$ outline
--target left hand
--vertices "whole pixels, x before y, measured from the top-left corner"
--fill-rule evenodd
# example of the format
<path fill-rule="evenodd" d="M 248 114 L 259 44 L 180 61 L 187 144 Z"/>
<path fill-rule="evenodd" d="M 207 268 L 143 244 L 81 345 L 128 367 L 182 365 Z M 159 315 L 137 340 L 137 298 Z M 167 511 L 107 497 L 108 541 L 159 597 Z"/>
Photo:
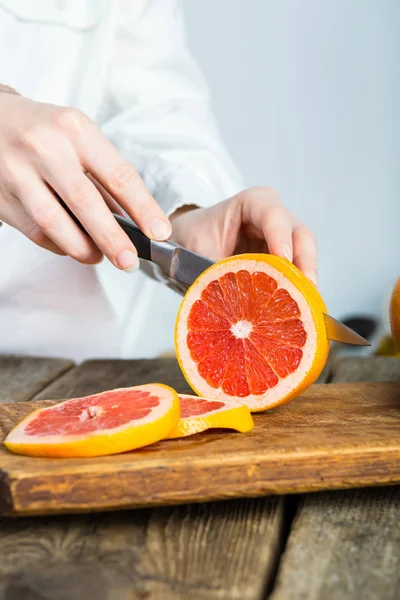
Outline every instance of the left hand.
<path fill-rule="evenodd" d="M 171 239 L 183 246 L 214 261 L 220 260 L 232 255 L 250 252 L 261 253 L 265 252 L 286 258 L 294 264 L 317 286 L 317 244 L 313 234 L 294 214 L 284 208 L 276 191 L 267 187 L 254 187 L 244 190 L 235 196 L 208 208 L 185 208 L 177 211 L 171 218 L 173 233 Z"/>

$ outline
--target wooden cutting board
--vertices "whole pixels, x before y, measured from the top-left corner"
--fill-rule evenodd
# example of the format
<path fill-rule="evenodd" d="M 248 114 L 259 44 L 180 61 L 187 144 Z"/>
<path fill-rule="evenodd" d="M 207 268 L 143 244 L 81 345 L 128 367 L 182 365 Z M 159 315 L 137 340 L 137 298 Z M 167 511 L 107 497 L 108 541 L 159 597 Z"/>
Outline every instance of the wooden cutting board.
<path fill-rule="evenodd" d="M 164 441 L 142 450 L 115 456 L 86 459 L 42 459 L 13 455 L 0 445 L 0 514 L 12 515 L 41 514 L 86 511 L 94 511 L 193 502 L 236 497 L 291 493 L 400 483 L 400 383 L 353 383 L 315 385 L 292 404 L 255 416 L 256 426 L 250 434 L 210 432 L 180 440 Z M 36 408 L 51 405 L 51 401 L 0 404 L 0 435 L 2 440 L 16 423 Z"/>

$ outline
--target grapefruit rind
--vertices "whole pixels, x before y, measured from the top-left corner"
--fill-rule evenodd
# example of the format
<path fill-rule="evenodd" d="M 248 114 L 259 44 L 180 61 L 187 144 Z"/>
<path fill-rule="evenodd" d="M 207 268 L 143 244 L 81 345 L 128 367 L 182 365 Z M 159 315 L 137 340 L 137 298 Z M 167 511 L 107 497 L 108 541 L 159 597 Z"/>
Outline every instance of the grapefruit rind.
<path fill-rule="evenodd" d="M 197 364 L 191 357 L 186 341 L 188 330 L 187 324 L 190 311 L 195 301 L 199 299 L 202 292 L 210 282 L 229 272 L 235 273 L 243 269 L 251 273 L 261 271 L 275 279 L 279 287 L 284 287 L 298 304 L 303 322 L 307 323 L 307 340 L 303 350 L 302 366 L 303 376 L 299 378 L 300 365 L 295 372 L 280 380 L 276 386 L 261 395 L 251 394 L 245 397 L 229 396 L 231 400 L 246 404 L 252 412 L 263 411 L 288 402 L 298 396 L 316 380 L 325 366 L 329 351 L 329 341 L 327 337 L 324 316 L 326 306 L 316 287 L 287 259 L 267 254 L 244 254 L 230 257 L 214 264 L 201 274 L 189 289 L 182 302 L 177 316 L 175 328 L 175 344 L 177 359 L 186 380 L 197 395 L 212 399 L 227 399 L 221 388 L 212 388 L 198 373 Z"/>
<path fill-rule="evenodd" d="M 225 402 L 223 407 L 206 413 L 204 415 L 181 418 L 179 422 L 169 435 L 169 439 L 173 439 L 190 436 L 213 428 L 224 429 L 233 429 L 242 433 L 246 433 L 252 430 L 254 426 L 254 422 L 248 407 L 243 404 L 232 402 Z M 179 398 L 200 399 L 194 396 L 179 394 Z"/>
<path fill-rule="evenodd" d="M 28 424 L 32 422 L 41 412 L 51 410 L 59 404 L 32 412 L 11 431 L 4 442 L 5 446 L 12 452 L 18 454 L 41 457 L 89 457 L 111 455 L 129 451 L 146 446 L 167 438 L 169 434 L 180 421 L 180 408 L 178 396 L 175 390 L 163 384 L 147 384 L 133 388 L 120 388 L 114 391 L 127 391 L 140 388 L 158 396 L 160 401 L 159 405 L 151 410 L 150 414 L 143 418 L 112 429 L 94 431 L 90 434 L 80 435 L 55 435 L 39 436 L 29 435 L 24 432 Z"/>

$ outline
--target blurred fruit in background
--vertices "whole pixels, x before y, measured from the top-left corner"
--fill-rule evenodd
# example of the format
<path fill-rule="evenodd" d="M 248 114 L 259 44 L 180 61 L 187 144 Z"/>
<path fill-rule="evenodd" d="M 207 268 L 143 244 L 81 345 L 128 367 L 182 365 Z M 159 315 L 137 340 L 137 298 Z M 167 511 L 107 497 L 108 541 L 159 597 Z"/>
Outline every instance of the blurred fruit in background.
<path fill-rule="evenodd" d="M 384 333 L 377 347 L 376 354 L 388 356 L 400 356 L 400 278 L 398 278 L 394 286 L 390 290 L 385 299 L 383 315 L 383 323 Z"/>
<path fill-rule="evenodd" d="M 390 307 L 390 322 L 393 340 L 394 340 L 394 345 L 397 353 L 400 353 L 400 276 L 395 285 L 391 296 Z"/>

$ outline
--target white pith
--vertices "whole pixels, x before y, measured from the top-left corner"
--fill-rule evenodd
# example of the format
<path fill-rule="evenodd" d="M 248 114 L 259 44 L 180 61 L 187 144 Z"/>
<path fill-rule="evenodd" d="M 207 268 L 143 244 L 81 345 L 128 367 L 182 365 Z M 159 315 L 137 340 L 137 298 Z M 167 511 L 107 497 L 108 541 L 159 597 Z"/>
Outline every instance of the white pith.
<path fill-rule="evenodd" d="M 208 270 L 199 281 L 192 286 L 184 299 L 177 330 L 177 343 L 178 355 L 185 355 L 184 363 L 185 369 L 196 392 L 207 398 L 224 401 L 227 397 L 221 387 L 216 389 L 210 386 L 198 373 L 197 363 L 192 359 L 186 342 L 188 333 L 187 323 L 190 310 L 195 301 L 200 299 L 202 291 L 210 283 L 228 272 L 236 273 L 241 270 L 246 269 L 251 275 L 255 272 L 263 272 L 275 279 L 279 288 L 285 288 L 296 302 L 300 310 L 300 317 L 305 326 L 307 334 L 307 340 L 302 350 L 303 356 L 299 366 L 295 372 L 280 380 L 277 385 L 260 395 L 251 394 L 245 397 L 229 396 L 230 400 L 245 404 L 251 409 L 257 409 L 266 408 L 274 404 L 293 390 L 311 368 L 316 352 L 317 334 L 313 317 L 309 305 L 303 296 L 293 283 L 289 280 L 279 271 L 267 263 L 260 261 L 244 260 L 240 258 L 236 261 L 232 259 L 229 264 L 216 265 Z"/>
<path fill-rule="evenodd" d="M 232 334 L 237 338 L 240 339 L 244 339 L 248 338 L 253 329 L 252 325 L 249 321 L 245 320 L 241 320 L 236 323 L 232 325 L 231 330 Z"/>
<path fill-rule="evenodd" d="M 84 421 L 98 417 L 103 413 L 102 407 L 100 406 L 89 406 L 83 410 L 79 417 L 80 421 Z"/>

